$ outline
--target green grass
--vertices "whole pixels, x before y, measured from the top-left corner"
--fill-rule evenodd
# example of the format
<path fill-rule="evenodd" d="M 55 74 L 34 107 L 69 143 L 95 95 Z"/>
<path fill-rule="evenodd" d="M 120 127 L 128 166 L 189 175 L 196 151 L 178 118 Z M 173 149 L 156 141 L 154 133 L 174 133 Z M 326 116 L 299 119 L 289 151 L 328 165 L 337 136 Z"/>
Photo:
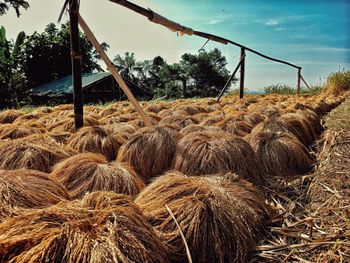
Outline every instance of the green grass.
<path fill-rule="evenodd" d="M 332 111 L 328 114 L 325 120 L 325 125 L 327 128 L 335 131 L 344 130 L 350 131 L 350 97 L 348 97 L 341 105 Z"/>
<path fill-rule="evenodd" d="M 350 70 L 347 70 L 343 69 L 343 70 L 336 72 L 330 74 L 327 79 L 326 84 L 326 91 L 333 93 L 341 93 L 350 90 Z"/>
<path fill-rule="evenodd" d="M 297 93 L 297 92 L 296 88 L 291 87 L 285 84 L 275 84 L 267 87 L 264 87 L 263 92 L 264 90 L 265 94 L 276 94 L 289 95 L 293 95 Z M 309 90 L 307 87 L 302 87 L 301 90 L 301 94 L 306 95 L 315 95 L 320 93 L 324 90 L 324 86 L 322 85 L 319 85 L 315 86 L 311 86 Z"/>

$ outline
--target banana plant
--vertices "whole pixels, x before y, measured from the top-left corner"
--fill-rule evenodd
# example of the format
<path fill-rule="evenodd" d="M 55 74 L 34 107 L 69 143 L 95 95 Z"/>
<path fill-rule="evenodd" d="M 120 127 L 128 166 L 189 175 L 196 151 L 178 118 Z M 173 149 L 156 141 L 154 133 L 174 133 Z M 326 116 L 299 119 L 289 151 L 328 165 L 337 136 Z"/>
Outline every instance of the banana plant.
<path fill-rule="evenodd" d="M 0 28 L 0 61 L 3 62 L 7 62 L 12 61 L 14 64 L 14 66 L 17 66 L 17 58 L 19 54 L 21 46 L 22 45 L 24 41 L 26 36 L 24 31 L 23 33 L 23 31 L 19 33 L 13 46 L 13 48 L 11 48 L 11 44 L 10 43 L 6 38 L 6 30 L 2 25 Z"/>

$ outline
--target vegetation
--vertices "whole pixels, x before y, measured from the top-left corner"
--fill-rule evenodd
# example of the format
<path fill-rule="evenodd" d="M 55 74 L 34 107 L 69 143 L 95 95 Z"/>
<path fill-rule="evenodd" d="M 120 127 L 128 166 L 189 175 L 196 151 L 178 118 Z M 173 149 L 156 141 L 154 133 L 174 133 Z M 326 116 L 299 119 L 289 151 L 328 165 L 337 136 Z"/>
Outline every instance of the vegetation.
<path fill-rule="evenodd" d="M 15 9 L 17 16 L 20 16 L 20 8 L 27 9 L 29 8 L 29 4 L 27 1 L 21 0 L 6 0 L 0 2 L 0 16 L 5 15 L 10 8 L 11 8 Z"/>
<path fill-rule="evenodd" d="M 30 92 L 33 88 L 63 77 L 71 73 L 70 44 L 69 28 L 68 24 L 63 24 L 59 30 L 54 24 L 49 24 L 43 33 L 34 32 L 32 36 L 26 36 L 24 32 L 19 33 L 14 43 L 6 39 L 6 31 L 4 27 L 0 27 L 0 108 L 16 107 L 28 104 L 30 101 Z M 82 71 L 87 73 L 96 70 L 102 70 L 98 62 L 99 57 L 86 37 L 81 33 L 80 40 L 82 59 Z M 108 45 L 104 43 L 103 47 L 107 49 Z"/>
<path fill-rule="evenodd" d="M 346 70 L 344 69 L 341 71 L 335 72 L 329 75 L 326 82 L 326 92 L 331 93 L 339 94 L 344 92 L 350 90 L 350 70 Z"/>
<path fill-rule="evenodd" d="M 168 64 L 162 57 L 158 56 L 151 60 L 137 61 L 134 54 L 127 52 L 122 56 L 118 55 L 114 58 L 114 62 L 123 77 L 126 77 L 140 86 L 155 94 L 155 97 L 178 98 L 203 97 L 209 97 L 216 96 L 225 84 L 229 76 L 229 72 L 226 68 L 227 63 L 226 59 L 218 49 L 214 49 L 210 51 L 201 50 L 198 54 L 192 54 L 186 53 L 182 55 L 181 59 L 178 63 Z"/>

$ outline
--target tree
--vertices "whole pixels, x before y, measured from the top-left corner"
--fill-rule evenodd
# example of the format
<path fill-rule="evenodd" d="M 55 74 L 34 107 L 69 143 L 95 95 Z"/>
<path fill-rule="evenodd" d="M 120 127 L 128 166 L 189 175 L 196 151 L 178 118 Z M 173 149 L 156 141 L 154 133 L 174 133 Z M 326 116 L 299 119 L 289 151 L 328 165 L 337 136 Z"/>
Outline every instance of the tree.
<path fill-rule="evenodd" d="M 27 1 L 21 0 L 4 0 L 4 2 L 0 2 L 0 16 L 5 15 L 6 13 L 10 8 L 14 8 L 18 17 L 20 16 L 20 8 L 28 9 L 30 7 Z"/>
<path fill-rule="evenodd" d="M 22 73 L 18 68 L 18 54 L 25 37 L 25 33 L 23 32 L 19 33 L 14 44 L 10 42 L 6 39 L 6 31 L 4 27 L 1 27 L 0 30 L 0 108 L 8 107 L 9 106 L 18 105 L 20 101 L 22 101 L 28 97 L 28 92 L 25 79 Z"/>
<path fill-rule="evenodd" d="M 137 65 L 136 59 L 134 53 L 125 52 L 124 57 L 123 57 L 118 54 L 113 60 L 114 63 L 120 74 L 131 81 L 137 81 L 137 77 L 136 74 L 141 71 L 140 70 L 140 65 Z"/>
<path fill-rule="evenodd" d="M 184 97 L 209 97 L 216 96 L 220 91 L 225 84 L 229 77 L 229 72 L 226 68 L 227 63 L 226 59 L 216 47 L 214 50 L 207 52 L 204 50 L 195 55 L 187 53 L 181 56 L 180 66 L 182 70 L 183 74 L 181 77 L 182 81 L 186 81 L 186 85 L 184 85 Z"/>
<path fill-rule="evenodd" d="M 26 78 L 30 89 L 55 80 L 71 74 L 70 42 L 69 29 L 69 24 L 63 24 L 59 30 L 55 24 L 49 24 L 43 33 L 35 33 L 25 39 L 20 52 L 20 67 Z M 102 70 L 100 66 L 97 62 L 98 57 L 92 46 L 85 36 L 81 32 L 80 41 L 82 60 L 82 69 L 83 73 L 89 73 L 95 70 L 101 71 Z M 108 45 L 104 43 L 104 47 L 108 47 Z"/>

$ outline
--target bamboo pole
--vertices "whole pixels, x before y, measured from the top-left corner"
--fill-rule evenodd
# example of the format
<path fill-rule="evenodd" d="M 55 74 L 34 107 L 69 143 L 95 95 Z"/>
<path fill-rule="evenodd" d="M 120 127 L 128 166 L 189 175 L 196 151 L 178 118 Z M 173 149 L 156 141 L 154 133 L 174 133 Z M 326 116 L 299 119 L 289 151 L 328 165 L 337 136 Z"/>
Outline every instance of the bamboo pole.
<path fill-rule="evenodd" d="M 297 69 L 302 68 L 289 62 L 274 58 L 266 55 L 262 53 L 250 48 L 238 43 L 222 37 L 215 35 L 203 32 L 193 30 L 193 34 L 207 39 L 227 45 L 229 43 L 233 45 L 237 46 L 253 53 L 266 59 L 293 67 Z M 154 22 L 153 19 L 155 13 L 152 10 L 146 9 L 133 3 L 126 0 L 110 0 L 110 1 L 125 7 L 137 13 L 146 17 L 151 21 Z M 185 28 L 187 27 L 182 26 Z"/>
<path fill-rule="evenodd" d="M 72 71 L 73 87 L 74 87 L 73 92 L 74 113 L 75 125 L 75 131 L 84 126 L 83 119 L 83 94 L 82 85 L 81 60 L 81 56 L 79 39 L 78 16 L 79 9 L 78 0 L 71 0 L 69 5 L 70 25 L 70 30 L 71 52 Z"/>
<path fill-rule="evenodd" d="M 297 95 L 300 96 L 301 89 L 300 87 L 301 73 L 301 68 L 299 68 L 297 74 Z"/>
<path fill-rule="evenodd" d="M 240 68 L 240 91 L 239 95 L 240 99 L 242 99 L 244 95 L 244 88 L 245 72 L 245 49 L 243 46 L 241 49 L 241 58 L 243 58 Z"/>
<path fill-rule="evenodd" d="M 89 40 L 98 52 L 106 65 L 108 69 L 111 73 L 128 98 L 131 103 L 132 103 L 136 110 L 140 115 L 142 119 L 147 127 L 152 127 L 153 125 L 135 98 L 125 82 L 118 72 L 117 70 L 101 46 L 88 26 L 79 13 L 79 23 L 86 35 Z"/>
<path fill-rule="evenodd" d="M 304 84 L 306 85 L 309 90 L 311 90 L 311 88 L 310 87 L 301 74 L 300 73 L 300 77 Z"/>
<path fill-rule="evenodd" d="M 220 93 L 218 97 L 217 102 L 219 102 L 221 98 L 231 81 L 234 77 L 240 67 L 245 56 L 245 53 L 243 57 L 242 56 L 238 64 L 228 80 L 223 88 Z"/>

